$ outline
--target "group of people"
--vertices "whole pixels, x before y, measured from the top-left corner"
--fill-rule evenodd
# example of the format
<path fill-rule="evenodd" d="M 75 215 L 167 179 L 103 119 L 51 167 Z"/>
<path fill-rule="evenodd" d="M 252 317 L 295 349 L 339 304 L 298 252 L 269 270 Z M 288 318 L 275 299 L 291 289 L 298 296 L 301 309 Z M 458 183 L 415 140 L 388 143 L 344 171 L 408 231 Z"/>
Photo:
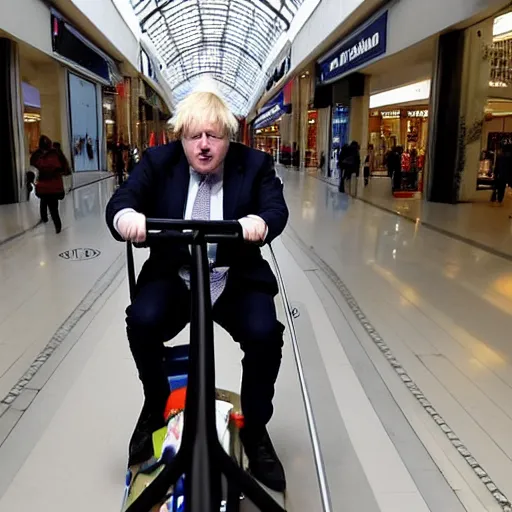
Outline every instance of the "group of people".
<path fill-rule="evenodd" d="M 343 193 L 345 192 L 346 182 L 350 180 L 354 173 L 359 178 L 361 165 L 360 147 L 357 141 L 353 141 L 349 144 L 345 144 L 340 150 L 338 154 L 338 163 L 337 163 L 340 174 L 339 191 Z M 368 186 L 371 173 L 374 168 L 374 147 L 370 143 L 366 156 L 363 169 L 364 183 L 365 187 Z"/>

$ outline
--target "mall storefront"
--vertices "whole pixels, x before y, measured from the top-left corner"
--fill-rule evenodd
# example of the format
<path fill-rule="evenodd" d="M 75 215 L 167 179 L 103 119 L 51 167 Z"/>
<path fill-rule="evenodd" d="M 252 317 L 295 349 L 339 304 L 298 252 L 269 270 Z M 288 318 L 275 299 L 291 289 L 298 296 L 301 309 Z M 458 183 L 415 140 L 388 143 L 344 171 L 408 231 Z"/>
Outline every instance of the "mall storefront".
<path fill-rule="evenodd" d="M 368 154 L 371 155 L 370 173 L 371 177 L 387 177 L 393 179 L 393 185 L 391 189 L 395 197 L 421 197 L 423 189 L 429 138 L 429 106 L 431 83 L 430 78 L 422 81 L 401 86 L 381 92 L 370 94 L 369 103 L 368 136 Z"/>
<path fill-rule="evenodd" d="M 364 167 L 368 167 L 372 178 L 394 178 L 386 189 L 388 194 L 397 197 L 418 198 L 423 192 L 429 145 L 431 78 L 434 56 L 433 47 L 426 45 L 426 50 L 412 54 L 406 51 L 388 58 L 387 53 L 389 12 L 382 10 L 318 61 L 319 74 L 317 81 L 316 102 L 320 107 L 330 102 L 331 116 L 331 132 L 329 152 L 329 174 L 338 177 L 338 157 L 343 146 L 356 142 L 360 148 L 361 166 L 359 173 L 362 177 Z M 413 62 L 408 66 L 403 64 Z"/>
<path fill-rule="evenodd" d="M 456 179 L 460 186 L 456 193 L 459 201 L 488 201 L 500 177 L 496 175 L 497 161 L 506 147 L 512 145 L 512 8 L 499 12 L 463 32 L 460 36 L 464 43 L 460 53 L 463 57 L 460 77 L 461 95 L 459 133 L 459 144 L 458 163 Z"/>
<path fill-rule="evenodd" d="M 284 165 L 290 165 L 293 160 L 293 153 L 297 149 L 290 144 L 290 126 L 292 125 L 291 112 L 292 110 L 291 99 L 284 88 L 260 109 L 258 116 L 253 120 L 252 127 L 252 140 L 254 148 L 272 155 L 275 161 Z"/>
<path fill-rule="evenodd" d="M 329 108 L 329 141 L 327 147 L 328 165 L 324 172 L 329 176 L 338 176 L 340 149 L 354 141 L 363 149 L 362 153 L 363 159 L 366 154 L 366 144 L 367 134 L 362 134 L 363 127 L 367 127 L 367 122 L 362 120 L 368 115 L 368 79 L 364 74 L 353 72 L 358 68 L 386 53 L 388 13 L 385 9 L 336 45 L 317 61 L 317 68 L 315 99 L 315 107 L 319 109 Z"/>

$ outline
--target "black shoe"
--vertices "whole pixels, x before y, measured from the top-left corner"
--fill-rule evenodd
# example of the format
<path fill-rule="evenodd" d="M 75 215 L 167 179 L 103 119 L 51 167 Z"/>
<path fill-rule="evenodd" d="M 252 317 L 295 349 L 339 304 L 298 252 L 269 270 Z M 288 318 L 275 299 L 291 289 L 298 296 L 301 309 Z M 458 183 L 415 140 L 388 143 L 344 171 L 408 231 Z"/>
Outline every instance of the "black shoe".
<path fill-rule="evenodd" d="M 249 461 L 249 470 L 254 477 L 270 489 L 277 492 L 284 492 L 286 488 L 286 482 L 284 469 L 276 453 L 266 429 L 264 429 L 257 434 L 244 429 L 240 431 L 240 437 Z"/>
<path fill-rule="evenodd" d="M 129 444 L 129 458 L 128 465 L 129 467 L 140 464 L 149 460 L 154 455 L 153 446 L 152 433 L 165 426 L 165 422 L 163 416 L 163 411 L 156 411 L 151 409 L 146 402 L 145 402 Z"/>
<path fill-rule="evenodd" d="M 42 223 L 48 223 L 49 220 L 48 217 L 42 217 L 41 220 Z"/>
<path fill-rule="evenodd" d="M 55 228 L 56 234 L 57 234 L 61 233 L 62 229 L 62 227 L 60 226 L 56 226 Z"/>

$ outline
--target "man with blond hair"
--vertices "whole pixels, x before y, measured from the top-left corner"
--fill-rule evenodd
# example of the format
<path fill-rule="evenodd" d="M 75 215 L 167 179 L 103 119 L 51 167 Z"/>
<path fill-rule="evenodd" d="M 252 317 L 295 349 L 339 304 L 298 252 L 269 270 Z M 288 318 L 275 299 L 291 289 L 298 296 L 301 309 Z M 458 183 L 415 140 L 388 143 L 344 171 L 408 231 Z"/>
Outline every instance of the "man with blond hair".
<path fill-rule="evenodd" d="M 241 435 L 252 474 L 271 489 L 283 492 L 285 488 L 285 474 L 265 427 L 273 414 L 272 400 L 281 360 L 284 327 L 277 319 L 274 298 L 278 291 L 277 282 L 267 262 L 262 258 L 259 246 L 272 241 L 284 230 L 288 217 L 282 183 L 275 173 L 272 158 L 264 153 L 231 141 L 238 129 L 238 121 L 217 92 L 197 89 L 179 104 L 172 122 L 178 141 L 148 150 L 127 181 L 117 190 L 107 206 L 106 219 L 113 236 L 120 241 L 144 242 L 146 235 L 145 217 L 184 219 L 238 220 L 242 226 L 246 243 L 239 246 L 209 244 L 208 255 L 212 268 L 210 276 L 214 320 L 228 331 L 244 352 L 241 394 L 245 425 Z M 177 335 L 190 321 L 189 281 L 190 253 L 185 247 L 162 248 L 154 247 L 140 274 L 134 299 L 127 310 L 127 335 L 144 391 L 145 401 L 129 446 L 129 465 L 137 464 L 152 457 L 152 432 L 164 426 L 163 411 L 169 392 L 169 385 L 162 365 L 163 343 Z"/>

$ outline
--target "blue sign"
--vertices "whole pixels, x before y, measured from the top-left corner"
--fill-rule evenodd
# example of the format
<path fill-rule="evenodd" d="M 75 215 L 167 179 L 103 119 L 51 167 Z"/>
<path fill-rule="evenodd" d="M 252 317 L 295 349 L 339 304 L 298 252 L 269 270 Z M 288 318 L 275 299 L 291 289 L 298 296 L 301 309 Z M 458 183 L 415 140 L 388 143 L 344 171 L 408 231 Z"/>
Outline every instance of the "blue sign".
<path fill-rule="evenodd" d="M 283 105 L 284 103 L 284 91 L 280 91 L 279 93 L 270 100 L 260 109 L 259 113 L 261 114 L 267 111 L 271 108 L 275 106 L 277 104 Z"/>
<path fill-rule="evenodd" d="M 370 61 L 378 56 L 386 53 L 387 45 L 387 28 L 388 12 L 386 11 L 378 18 L 355 36 L 351 38 L 328 57 L 319 62 L 320 72 L 320 83 L 328 82 L 341 76 L 365 63 Z"/>
<path fill-rule="evenodd" d="M 261 113 L 255 119 L 253 125 L 254 129 L 262 128 L 271 125 L 284 114 L 291 112 L 291 105 L 284 105 L 284 93 L 282 90 L 278 95 L 271 100 L 261 109 Z"/>

